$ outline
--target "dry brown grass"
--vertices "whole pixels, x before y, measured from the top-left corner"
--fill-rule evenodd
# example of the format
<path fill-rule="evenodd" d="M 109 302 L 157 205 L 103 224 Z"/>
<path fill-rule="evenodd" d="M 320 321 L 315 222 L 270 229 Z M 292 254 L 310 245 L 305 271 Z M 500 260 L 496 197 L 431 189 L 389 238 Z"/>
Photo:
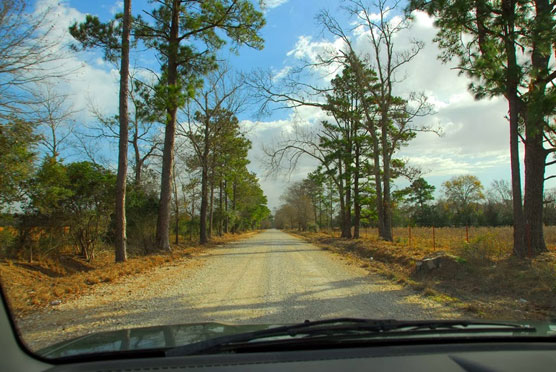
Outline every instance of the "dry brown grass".
<path fill-rule="evenodd" d="M 419 259 L 436 251 L 442 251 L 458 253 L 467 246 L 475 244 L 482 245 L 484 249 L 489 251 L 489 259 L 495 260 L 506 259 L 512 255 L 512 227 L 469 227 L 467 233 L 465 227 L 443 227 L 434 229 L 434 240 L 432 227 L 397 227 L 393 229 L 394 242 L 398 246 L 404 247 L 412 256 Z M 544 230 L 545 240 L 549 251 L 556 252 L 556 226 L 547 226 Z M 376 228 L 361 228 L 361 238 L 371 241 L 378 242 L 378 232 Z M 331 236 L 339 237 L 339 231 L 321 231 Z"/>
<path fill-rule="evenodd" d="M 31 264 L 22 260 L 3 259 L 0 263 L 0 282 L 8 300 L 13 313 L 19 317 L 49 305 L 52 301 L 60 299 L 67 301 L 89 292 L 96 284 L 116 281 L 120 278 L 130 275 L 136 275 L 166 264 L 175 264 L 193 257 L 208 248 L 218 245 L 245 238 L 257 233 L 255 231 L 241 234 L 228 234 L 222 237 L 215 237 L 210 244 L 202 247 L 188 242 L 184 244 L 174 245 L 171 253 L 161 253 L 129 258 L 126 263 L 115 263 L 113 250 L 100 250 L 91 263 L 71 254 L 61 255 L 56 258 L 44 258 Z"/>
<path fill-rule="evenodd" d="M 412 229 L 412 237 L 410 245 L 408 228 L 394 230 L 394 243 L 378 240 L 375 232 L 371 230 L 364 231 L 360 240 L 339 239 L 336 232 L 307 233 L 297 234 L 312 242 L 337 252 L 355 257 L 359 265 L 384 275 L 400 283 L 406 284 L 442 302 L 449 302 L 469 311 L 472 316 L 499 319 L 543 319 L 556 316 L 556 249 L 555 244 L 556 228 L 548 227 L 545 234 L 549 251 L 533 259 L 521 260 L 512 257 L 511 228 L 469 228 L 469 244 L 466 240 L 465 229 L 449 228 L 435 229 L 436 245 L 432 245 L 432 229 L 422 228 Z M 432 272 L 428 275 L 419 275 L 415 273 L 416 262 L 431 254 L 440 251 L 444 251 L 457 257 L 453 265 Z"/>

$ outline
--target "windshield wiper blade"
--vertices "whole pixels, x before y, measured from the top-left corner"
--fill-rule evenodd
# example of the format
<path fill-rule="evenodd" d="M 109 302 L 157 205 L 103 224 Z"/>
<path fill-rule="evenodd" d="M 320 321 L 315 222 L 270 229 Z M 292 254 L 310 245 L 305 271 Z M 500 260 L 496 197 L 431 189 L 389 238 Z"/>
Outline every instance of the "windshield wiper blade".
<path fill-rule="evenodd" d="M 313 336 L 352 336 L 355 332 L 360 336 L 368 336 L 381 335 L 393 331 L 398 335 L 405 335 L 414 333 L 451 332 L 462 332 L 466 333 L 473 332 L 536 332 L 535 328 L 517 324 L 498 322 L 482 322 L 462 320 L 430 320 L 404 321 L 389 319 L 342 318 L 334 318 L 316 321 L 306 321 L 302 323 L 271 328 L 257 331 L 219 337 L 166 350 L 166 356 L 180 356 L 191 355 L 206 352 L 226 345 L 242 343 L 279 336 L 293 336 L 304 335 L 303 340 Z M 477 327 L 473 329 L 466 328 L 471 326 Z"/>
<path fill-rule="evenodd" d="M 292 336 L 296 335 L 298 330 L 321 325 L 341 323 L 350 323 L 361 324 L 369 321 L 368 319 L 358 318 L 335 318 L 316 321 L 311 321 L 307 320 L 304 322 L 291 325 L 279 326 L 267 329 L 256 331 L 236 334 L 214 338 L 207 340 L 181 346 L 166 351 L 166 356 L 179 356 L 190 355 L 207 350 L 217 346 L 233 343 L 245 342 L 261 338 L 266 338 L 276 336 L 281 336 L 288 335 Z M 379 322 L 395 322 L 395 320 L 380 320 Z"/>

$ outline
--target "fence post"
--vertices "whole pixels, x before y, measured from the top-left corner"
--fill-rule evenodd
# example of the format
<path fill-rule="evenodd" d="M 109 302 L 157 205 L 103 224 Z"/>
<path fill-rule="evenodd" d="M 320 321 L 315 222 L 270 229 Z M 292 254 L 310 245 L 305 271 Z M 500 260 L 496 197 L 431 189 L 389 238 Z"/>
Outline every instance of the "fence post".
<path fill-rule="evenodd" d="M 466 224 L 466 242 L 469 243 L 469 228 Z"/>
<path fill-rule="evenodd" d="M 433 251 L 436 251 L 435 234 L 435 228 L 433 224 L 432 228 L 433 236 Z"/>

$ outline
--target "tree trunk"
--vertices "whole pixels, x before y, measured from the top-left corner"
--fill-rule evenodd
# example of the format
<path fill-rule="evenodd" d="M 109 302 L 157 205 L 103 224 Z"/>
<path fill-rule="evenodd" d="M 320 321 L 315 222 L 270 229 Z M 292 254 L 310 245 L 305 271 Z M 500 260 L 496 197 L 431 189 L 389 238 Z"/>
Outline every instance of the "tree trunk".
<path fill-rule="evenodd" d="M 86 245 L 86 238 L 83 230 L 79 230 L 76 235 L 77 235 L 77 240 L 80 247 L 80 253 L 83 258 L 87 261 L 89 261 L 89 256 L 88 251 Z"/>
<path fill-rule="evenodd" d="M 384 216 L 382 184 L 382 179 L 380 165 L 380 150 L 378 138 L 376 131 L 375 125 L 373 124 L 370 129 L 373 145 L 373 167 L 375 183 L 376 200 L 377 218 L 378 231 L 379 237 L 384 238 Z"/>
<path fill-rule="evenodd" d="M 210 199 L 209 211 L 208 236 L 209 240 L 212 236 L 213 226 L 213 215 L 214 195 L 214 186 L 211 181 L 210 192 Z"/>
<path fill-rule="evenodd" d="M 208 172 L 205 158 L 203 161 L 202 169 L 201 192 L 200 220 L 200 244 L 205 244 L 208 242 L 207 229 L 207 220 L 208 198 Z"/>
<path fill-rule="evenodd" d="M 137 121 L 135 124 L 135 132 L 133 136 L 132 144 L 134 153 L 135 161 L 135 175 L 134 179 L 135 185 L 140 185 L 141 181 L 142 173 L 142 167 L 143 161 L 141 158 L 138 135 L 137 130 Z"/>
<path fill-rule="evenodd" d="M 345 233 L 343 237 L 351 239 L 352 237 L 351 211 L 352 198 L 351 197 L 351 186 L 349 181 L 346 181 L 345 194 L 345 211 L 343 219 L 344 219 Z M 349 179 L 350 175 L 346 175 L 346 179 Z"/>
<path fill-rule="evenodd" d="M 518 117 L 516 106 L 514 99 L 509 100 L 510 140 L 511 179 L 512 183 L 512 198 L 513 220 L 513 254 L 519 257 L 525 257 L 527 253 L 525 241 L 525 221 L 523 208 L 519 152 Z"/>
<path fill-rule="evenodd" d="M 234 213 L 234 220 L 231 231 L 234 235 L 237 231 L 237 222 L 235 217 L 237 217 L 236 214 L 236 209 L 237 185 L 235 181 L 233 182 L 232 193 L 232 210 Z"/>
<path fill-rule="evenodd" d="M 224 232 L 227 234 L 229 231 L 229 224 L 228 205 L 228 200 L 227 185 L 227 181 L 224 181 L 224 199 L 225 209 L 224 228 Z"/>
<path fill-rule="evenodd" d="M 169 240 L 170 210 L 171 196 L 171 187 L 174 151 L 174 147 L 177 115 L 177 97 L 168 97 L 167 108 L 167 122 L 165 130 L 164 149 L 163 148 L 161 182 L 160 199 L 157 226 L 157 246 L 159 250 L 167 251 L 171 251 Z M 168 86 L 172 88 L 176 87 L 178 82 L 177 75 L 179 39 L 179 16 L 180 0 L 173 0 L 170 35 L 170 40 L 168 50 Z"/>
<path fill-rule="evenodd" d="M 318 203 L 314 201 L 313 202 L 313 209 L 314 219 L 315 229 L 317 233 L 318 231 L 319 226 L 318 215 Z"/>
<path fill-rule="evenodd" d="M 358 142 L 356 142 L 355 147 L 355 156 L 354 183 L 354 199 L 353 197 L 354 203 L 354 233 L 353 237 L 358 240 L 360 236 L 360 227 L 361 211 L 359 191 L 359 180 L 360 158 L 360 146 Z"/>
<path fill-rule="evenodd" d="M 345 189 L 345 209 L 344 222 L 346 226 L 346 234 L 345 238 L 351 239 L 353 237 L 352 232 L 352 221 L 351 217 L 352 207 L 352 189 L 351 185 L 352 175 L 352 147 L 351 124 L 348 130 L 347 140 L 348 146 L 346 153 L 347 152 L 348 157 L 344 165 L 345 167 L 345 177 L 346 182 Z"/>
<path fill-rule="evenodd" d="M 191 217 L 189 233 L 190 239 L 188 240 L 192 241 L 193 239 L 193 225 L 195 210 L 195 194 L 196 193 L 192 192 L 191 199 Z"/>
<path fill-rule="evenodd" d="M 525 198 L 524 203 L 526 230 L 526 246 L 529 255 L 534 256 L 547 250 L 544 239 L 543 230 L 543 200 L 544 178 L 546 155 L 546 151 L 542 145 L 542 133 L 534 136 L 530 136 L 526 139 L 525 162 Z"/>
<path fill-rule="evenodd" d="M 115 215 L 116 221 L 115 244 L 115 262 L 125 262 L 127 258 L 126 215 L 125 210 L 127 167 L 128 160 L 127 158 L 128 148 L 128 129 L 129 124 L 128 109 L 129 81 L 129 58 L 130 38 L 131 16 L 131 0 L 124 0 L 124 11 L 122 41 L 120 77 L 119 108 L 119 140 L 118 167 L 116 185 L 116 196 Z"/>
<path fill-rule="evenodd" d="M 223 235 L 223 185 L 223 180 L 220 180 L 219 185 L 219 209 L 220 213 L 218 224 L 218 235 L 221 236 Z"/>
<path fill-rule="evenodd" d="M 351 217 L 350 219 L 351 209 L 350 205 L 351 199 L 351 192 L 349 185 L 344 185 L 343 180 L 345 177 L 340 164 L 339 171 L 339 178 L 340 190 L 342 190 L 339 192 L 340 206 L 341 234 L 341 238 L 348 238 L 348 239 L 352 237 L 351 230 Z"/>
<path fill-rule="evenodd" d="M 392 230 L 392 212 L 391 197 L 390 180 L 391 176 L 390 167 L 390 157 L 389 152 L 390 150 L 388 140 L 388 131 L 387 129 L 388 125 L 387 110 L 383 110 L 382 114 L 381 123 L 382 152 L 383 168 L 383 204 L 384 222 L 382 238 L 387 241 L 393 241 Z"/>
<path fill-rule="evenodd" d="M 177 183 L 175 179 L 175 175 L 176 173 L 174 168 L 173 175 L 173 184 L 175 209 L 174 214 L 175 212 L 175 245 L 179 244 L 179 216 L 180 218 L 179 211 L 179 203 L 178 192 Z"/>
<path fill-rule="evenodd" d="M 375 120 L 371 114 L 369 107 L 368 101 L 365 97 L 366 93 L 364 89 L 358 89 L 357 91 L 359 100 L 362 106 L 364 115 L 366 122 L 365 128 L 371 138 L 372 142 L 371 146 L 372 150 L 373 168 L 373 173 L 375 181 L 376 202 L 378 231 L 380 237 L 385 238 L 385 229 L 384 222 L 385 218 L 384 211 L 384 205 L 380 164 L 380 147 L 378 135 L 376 131 L 376 125 Z M 362 70 L 362 64 L 356 59 L 350 59 L 350 64 L 358 79 L 361 82 L 365 81 Z"/>
<path fill-rule="evenodd" d="M 526 235 L 522 196 L 519 150 L 519 107 L 518 86 L 519 80 L 515 44 L 515 0 L 504 0 L 502 3 L 502 11 L 506 26 L 505 50 L 507 58 L 506 81 L 506 97 L 509 107 L 510 145 L 511 178 L 512 184 L 513 233 L 513 255 L 520 257 L 525 257 L 527 253 L 525 241 L 525 235 Z"/>
<path fill-rule="evenodd" d="M 340 222 L 341 226 L 340 227 L 341 233 L 341 237 L 346 237 L 348 236 L 348 232 L 346 231 L 345 214 L 345 202 L 344 198 L 343 191 L 339 193 L 340 195 L 339 199 L 340 205 Z"/>
<path fill-rule="evenodd" d="M 325 195 L 321 194 L 319 199 L 319 203 L 318 212 L 319 213 L 318 220 L 318 224 L 319 230 L 322 229 L 322 212 L 323 214 L 322 205 L 322 199 L 324 196 Z"/>
<path fill-rule="evenodd" d="M 340 208 L 339 223 L 340 221 L 341 238 L 345 238 L 349 236 L 349 232 L 347 230 L 347 225 L 345 219 L 346 212 L 345 195 L 345 190 L 343 182 L 344 175 L 343 170 L 341 157 L 338 160 L 338 176 L 337 185 L 339 198 Z"/>
<path fill-rule="evenodd" d="M 329 187 L 329 211 L 328 209 L 329 215 L 328 227 L 331 231 L 332 228 L 333 214 L 333 192 L 332 187 Z"/>
<path fill-rule="evenodd" d="M 544 239 L 543 230 L 543 200 L 545 164 L 548 152 L 543 146 L 543 135 L 548 124 L 545 120 L 546 92 L 546 81 L 544 81 L 548 75 L 548 68 L 551 57 L 552 49 L 551 41 L 545 35 L 551 31 L 552 26 L 547 20 L 552 18 L 552 7 L 547 0 L 535 0 L 535 20 L 533 24 L 531 33 L 532 45 L 531 62 L 534 79 L 529 85 L 527 108 L 525 123 L 526 128 L 525 163 L 525 196 L 524 205 L 526 229 L 526 245 L 530 255 L 535 256 L 547 250 Z"/>

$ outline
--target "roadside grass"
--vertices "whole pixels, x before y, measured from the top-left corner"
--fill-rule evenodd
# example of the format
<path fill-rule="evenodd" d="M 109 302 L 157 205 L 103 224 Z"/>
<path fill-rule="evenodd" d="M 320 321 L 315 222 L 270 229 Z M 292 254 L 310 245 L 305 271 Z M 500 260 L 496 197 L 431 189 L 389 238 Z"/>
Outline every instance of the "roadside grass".
<path fill-rule="evenodd" d="M 553 240 L 547 238 L 549 251 L 533 259 L 519 260 L 511 256 L 511 245 L 507 244 L 507 233 L 511 237 L 511 228 L 484 228 L 470 236 L 468 243 L 465 239 L 465 229 L 449 229 L 456 236 L 447 244 L 436 244 L 435 248 L 423 240 L 412 240 L 411 246 L 394 232 L 395 239 L 393 243 L 380 240 L 375 236 L 365 235 L 360 239 L 353 240 L 339 238 L 335 232 L 290 232 L 316 245 L 351 258 L 354 263 L 373 272 L 378 273 L 397 283 L 405 285 L 438 302 L 464 310 L 470 317 L 511 320 L 556 318 L 556 248 Z M 442 252 L 451 256 L 451 263 L 422 274 L 416 270 L 417 262 L 427 257 Z M 556 229 L 552 227 L 546 233 L 547 237 L 554 237 Z M 446 232 L 442 232 L 446 238 L 445 242 L 450 240 Z"/>
<path fill-rule="evenodd" d="M 227 234 L 221 237 L 214 237 L 208 246 L 200 246 L 193 242 L 186 241 L 177 245 L 172 244 L 172 252 L 163 252 L 140 256 L 132 256 L 124 263 L 115 263 L 112 247 L 104 247 L 96 252 L 94 260 L 88 262 L 77 256 L 70 250 L 63 252 L 56 257 L 46 257 L 31 263 L 25 260 L 11 259 L 0 259 L 0 282 L 13 314 L 17 317 L 22 317 L 34 311 L 50 306 L 55 301 L 67 302 L 89 292 L 97 284 L 114 282 L 123 277 L 140 274 L 165 265 L 177 265 L 197 255 L 206 249 L 219 245 L 246 238 L 258 232 L 252 231 L 240 234 Z"/>
<path fill-rule="evenodd" d="M 393 228 L 394 243 L 412 250 L 414 255 L 422 254 L 427 255 L 436 250 L 443 250 L 449 252 L 460 249 L 463 247 L 467 237 L 469 238 L 469 243 L 474 243 L 481 242 L 488 251 L 489 256 L 496 259 L 505 258 L 512 255 L 513 237 L 513 232 L 512 227 L 508 226 L 500 227 L 474 227 L 472 226 L 467 229 L 467 234 L 465 227 L 445 227 L 435 228 L 433 233 L 433 227 L 397 227 Z M 544 237 L 549 250 L 556 251 L 556 226 L 546 226 L 544 229 Z M 360 233 L 361 238 L 373 241 L 378 241 L 378 229 L 363 227 Z M 339 237 L 339 230 L 330 231 L 321 231 L 331 236 Z"/>

